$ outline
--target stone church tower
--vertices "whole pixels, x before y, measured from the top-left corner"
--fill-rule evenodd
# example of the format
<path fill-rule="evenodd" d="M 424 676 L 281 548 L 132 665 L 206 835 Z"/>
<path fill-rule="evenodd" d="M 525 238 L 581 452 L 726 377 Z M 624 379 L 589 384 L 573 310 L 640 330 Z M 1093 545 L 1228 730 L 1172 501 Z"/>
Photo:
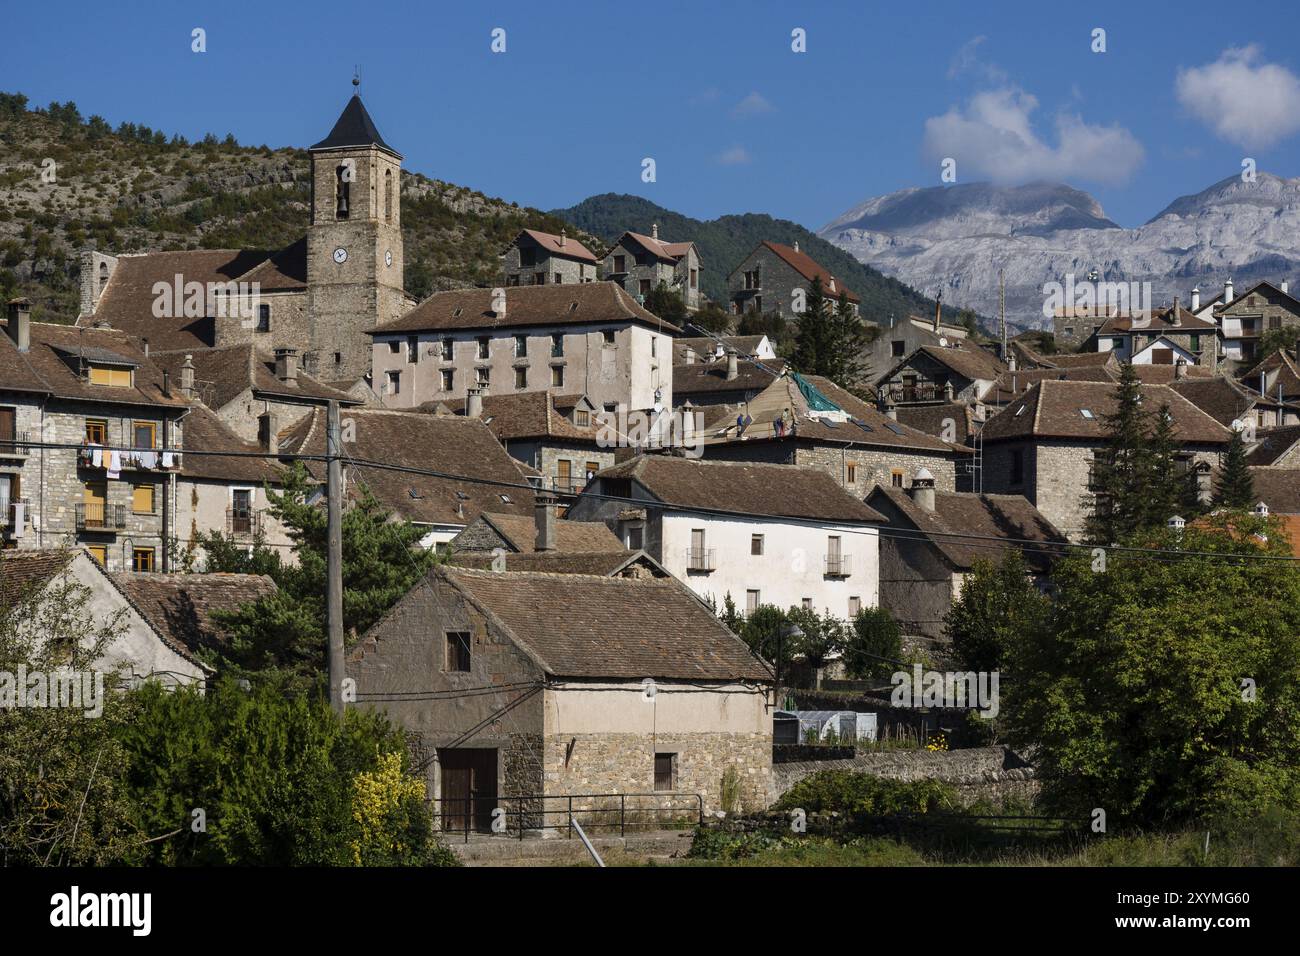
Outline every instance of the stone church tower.
<path fill-rule="evenodd" d="M 308 315 L 311 327 L 311 351 L 314 355 L 313 374 L 327 382 L 355 381 L 371 371 L 371 350 L 367 330 L 403 315 L 408 307 L 403 288 L 404 263 L 400 211 L 400 176 L 402 156 L 384 142 L 358 94 L 354 93 L 328 137 L 310 148 L 312 209 L 307 241 Z"/>

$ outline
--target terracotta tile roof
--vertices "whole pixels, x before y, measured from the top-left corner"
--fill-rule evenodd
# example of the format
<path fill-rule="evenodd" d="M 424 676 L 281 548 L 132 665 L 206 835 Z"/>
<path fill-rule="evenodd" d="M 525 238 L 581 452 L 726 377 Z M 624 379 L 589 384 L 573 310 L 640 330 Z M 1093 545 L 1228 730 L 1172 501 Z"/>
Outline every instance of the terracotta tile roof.
<path fill-rule="evenodd" d="M 1177 366 L 1170 364 L 1142 364 L 1133 366 L 1138 378 L 1143 384 L 1162 385 L 1170 385 L 1181 380 L 1177 379 Z M 1201 381 L 1213 379 L 1215 375 L 1214 371 L 1204 366 L 1190 364 L 1185 367 L 1186 380 L 1196 380 Z M 1119 366 L 1106 368 L 1114 381 L 1118 381 L 1121 373 Z"/>
<path fill-rule="evenodd" d="M 1104 442 L 1106 438 L 1104 418 L 1113 412 L 1116 404 L 1116 387 L 1114 383 L 1045 380 L 1034 386 L 1021 398 L 1006 406 L 984 426 L 982 436 L 984 441 L 1034 437 L 1073 439 Z M 1167 404 L 1173 417 L 1175 434 L 1183 443 L 1227 444 L 1231 437 L 1227 429 L 1168 386 L 1150 385 L 1142 387 L 1143 405 L 1152 412 Z"/>
<path fill-rule="evenodd" d="M 786 361 L 779 359 L 763 359 L 760 363 L 738 358 L 736 379 L 727 380 L 727 362 L 679 364 L 673 366 L 673 395 L 675 403 L 679 404 L 691 396 L 734 391 L 751 391 L 767 388 L 786 367 Z"/>
<path fill-rule="evenodd" d="M 7 333 L 0 336 L 0 388 L 44 393 L 58 398 L 120 404 L 160 406 L 179 410 L 186 404 L 172 382 L 171 396 L 164 395 L 162 370 L 136 346 L 127 334 L 118 330 L 74 327 L 66 325 L 32 322 L 30 326 L 31 342 L 29 351 L 21 353 Z M 130 387 L 95 385 L 78 377 L 76 367 L 81 357 L 117 364 L 130 364 L 134 369 L 134 384 Z"/>
<path fill-rule="evenodd" d="M 1256 403 L 1256 398 L 1227 378 L 1216 377 L 1205 379 L 1198 378 L 1170 382 L 1170 387 L 1223 425 L 1229 426 Z"/>
<path fill-rule="evenodd" d="M 838 280 L 827 270 L 805 253 L 785 245 L 764 240 L 762 245 L 768 248 L 807 280 L 811 281 L 820 276 L 825 296 L 837 300 L 841 294 L 845 294 L 850 302 L 860 302 L 859 296 Z"/>
<path fill-rule="evenodd" d="M 480 420 L 407 411 L 350 409 L 345 416 L 353 422 L 355 442 L 343 444 L 345 453 L 352 458 L 428 470 L 499 483 L 492 484 L 449 477 L 434 477 L 346 464 L 348 496 L 356 498 L 361 480 L 384 505 L 411 522 L 463 526 L 485 511 L 533 516 L 534 502 L 531 489 L 518 487 L 525 483 L 520 469 L 487 427 Z M 324 455 L 327 410 L 317 407 L 292 427 L 280 433 L 282 452 Z M 324 464 L 312 462 L 307 467 L 318 478 L 324 478 Z"/>
<path fill-rule="evenodd" d="M 435 568 L 430 574 L 442 576 L 498 622 L 551 676 L 594 678 L 771 681 L 771 671 L 682 584 L 672 578 L 647 580 L 597 576 Z"/>
<path fill-rule="evenodd" d="M 275 361 L 272 354 L 249 343 L 218 348 L 184 351 L 151 352 L 151 358 L 159 365 L 169 371 L 173 388 L 179 384 L 180 372 L 187 355 L 191 356 L 195 371 L 195 384 L 199 399 L 211 408 L 220 409 L 251 388 L 259 398 L 280 398 L 314 404 L 336 400 L 345 405 L 354 405 L 360 403 L 348 393 L 328 386 L 299 369 L 295 386 L 284 383 L 275 375 Z"/>
<path fill-rule="evenodd" d="M 1061 368 L 1074 368 L 1111 365 L 1115 364 L 1115 356 L 1113 352 L 1086 352 L 1070 354 L 1057 354 L 1043 357 L 1051 364 Z"/>
<path fill-rule="evenodd" d="M 572 325 L 638 323 L 668 334 L 680 333 L 680 329 L 647 311 L 615 283 L 603 282 L 511 287 L 506 289 L 506 315 L 499 317 L 492 311 L 493 289 L 461 289 L 435 293 L 404 316 L 371 330 L 371 334 L 472 329 L 501 329 L 541 325 L 562 326 Z"/>
<path fill-rule="evenodd" d="M 250 250 L 195 250 L 120 256 L 115 268 L 92 316 L 83 316 L 77 323 L 84 327 L 102 319 L 108 321 L 112 327 L 149 341 L 151 349 L 199 349 L 214 345 L 214 323 L 212 319 L 181 316 L 158 318 L 153 315 L 154 285 L 157 281 L 173 286 L 179 274 L 182 282 L 223 283 L 234 282 L 271 257 L 271 252 Z"/>
<path fill-rule="evenodd" d="M 899 365 L 907 364 L 918 352 L 922 352 L 953 371 L 972 381 L 981 380 L 994 381 L 1008 367 L 989 351 L 964 339 L 949 340 L 948 347 L 937 345 L 922 345 Z"/>
<path fill-rule="evenodd" d="M 1038 382 L 1046 380 L 1097 381 L 1105 382 L 1116 381 L 1107 367 L 1086 366 L 1079 368 L 1051 368 L 1009 371 L 1004 371 L 999 375 L 992 389 L 983 397 L 986 402 L 993 405 L 1002 405 L 1017 398 Z M 900 406 L 900 412 L 904 406 Z"/>
<path fill-rule="evenodd" d="M 620 245 L 634 248 L 638 246 L 661 261 L 675 263 L 683 256 L 687 254 L 693 243 L 689 242 L 670 243 L 645 235 L 627 231 L 614 243 L 611 249 Z"/>
<path fill-rule="evenodd" d="M 518 245 L 522 237 L 526 236 L 551 255 L 598 264 L 597 258 L 582 242 L 572 238 L 524 228 L 512 244 Z"/>
<path fill-rule="evenodd" d="M 555 522 L 555 538 L 556 550 L 560 552 L 604 552 L 625 551 L 621 541 L 603 522 L 560 519 Z M 479 520 L 489 523 L 517 553 L 534 553 L 537 529 L 535 517 L 516 514 L 485 512 L 479 516 Z"/>
<path fill-rule="evenodd" d="M 184 419 L 183 432 L 186 451 L 182 456 L 181 474 L 185 477 L 277 485 L 280 481 L 278 464 L 275 460 L 259 457 L 244 457 L 240 453 L 261 455 L 262 449 L 258 443 L 244 441 L 204 405 L 196 403 L 190 407 L 190 414 Z M 226 455 L 192 454 L 191 449 L 212 452 L 235 453 Z"/>
<path fill-rule="evenodd" d="M 1263 466 L 1271 465 L 1300 441 L 1300 424 L 1269 429 L 1261 429 L 1256 432 L 1257 445 L 1248 453 L 1247 460 L 1250 465 Z"/>
<path fill-rule="evenodd" d="M 944 433 L 948 422 L 952 423 L 955 444 L 964 445 L 975 430 L 973 406 L 966 402 L 934 405 L 900 405 L 896 409 L 898 423 L 931 436 L 939 436 Z"/>
<path fill-rule="evenodd" d="M 611 576 L 633 565 L 639 564 L 658 578 L 669 574 L 643 551 L 615 550 L 611 551 L 591 551 L 508 553 L 504 557 L 506 571 L 526 571 L 565 574 Z M 494 558 L 491 554 L 479 552 L 458 552 L 450 557 L 449 562 L 452 566 L 491 571 Z"/>
<path fill-rule="evenodd" d="M 579 427 L 557 410 L 551 392 L 533 391 L 484 396 L 482 419 L 501 441 L 530 438 L 560 438 L 579 442 L 596 443 L 597 426 Z M 450 399 L 419 405 L 419 411 L 436 413 L 440 408 L 456 416 L 464 415 L 466 399 Z"/>
<path fill-rule="evenodd" d="M 71 549 L 43 549 L 39 550 L 0 550 L 0 605 L 6 606 L 11 605 L 43 587 L 66 568 L 77 552 Z"/>
<path fill-rule="evenodd" d="M 694 460 L 662 455 L 643 455 L 599 472 L 597 479 L 632 479 L 660 503 L 687 510 L 695 508 L 843 523 L 878 522 L 882 518 L 856 498 L 844 491 L 831 475 L 817 468 L 777 464 Z"/>
<path fill-rule="evenodd" d="M 1136 333 L 1146 335 L 1213 332 L 1219 327 L 1213 322 L 1200 318 L 1180 305 L 1177 311 L 1177 324 L 1173 319 L 1174 311 L 1173 306 L 1153 311 L 1146 317 L 1141 316 L 1123 315 L 1107 318 L 1095 334 L 1099 336 Z"/>
<path fill-rule="evenodd" d="M 247 603 L 253 603 L 276 590 L 275 582 L 267 575 L 214 573 L 210 574 L 173 574 L 130 572 L 109 573 L 110 579 L 169 645 L 193 654 L 221 648 L 227 640 L 212 616 L 214 611 L 232 611 Z"/>
<path fill-rule="evenodd" d="M 1068 540 L 1041 512 L 1023 496 L 964 493 L 935 491 L 935 509 L 931 513 L 920 507 L 904 489 L 878 485 L 866 499 L 870 505 L 893 519 L 890 524 L 922 531 L 957 570 L 967 570 L 979 559 L 996 562 L 1005 551 L 1018 547 L 1017 540 L 1063 544 Z M 1058 548 L 1036 548 L 1031 545 L 1024 548 L 1027 563 L 1042 570 L 1054 557 L 1064 553 Z M 1006 540 L 1007 544 L 962 537 L 969 535 Z"/>

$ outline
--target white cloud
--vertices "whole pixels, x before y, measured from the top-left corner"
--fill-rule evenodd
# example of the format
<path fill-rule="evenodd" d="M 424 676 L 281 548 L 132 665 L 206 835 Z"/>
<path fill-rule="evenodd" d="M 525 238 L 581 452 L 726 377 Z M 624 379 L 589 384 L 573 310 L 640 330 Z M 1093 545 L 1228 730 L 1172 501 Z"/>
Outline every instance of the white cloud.
<path fill-rule="evenodd" d="M 737 145 L 723 152 L 716 157 L 716 161 L 722 165 L 743 165 L 751 162 L 752 158 L 748 151 L 742 146 Z"/>
<path fill-rule="evenodd" d="M 972 38 L 961 46 L 950 62 L 947 78 L 951 80 L 968 73 L 980 75 L 987 83 L 1001 84 L 1006 81 L 1006 73 L 998 66 L 980 59 L 978 49 L 988 39 L 983 34 Z"/>
<path fill-rule="evenodd" d="M 1225 50 L 1215 62 L 1199 67 L 1180 69 L 1175 82 L 1176 93 L 1181 104 L 1223 139 L 1245 147 L 1265 147 L 1286 138 L 1300 128 L 1300 80 L 1293 72 L 1277 64 L 1261 62 L 1259 48 L 1253 45 Z"/>
<path fill-rule="evenodd" d="M 771 112 L 774 108 L 759 92 L 751 92 L 738 103 L 731 111 L 733 116 L 742 117 L 756 115 Z"/>
<path fill-rule="evenodd" d="M 1012 85 L 976 93 L 965 109 L 954 107 L 945 114 L 926 120 L 922 151 L 935 162 L 951 156 L 957 161 L 958 182 L 985 177 L 1003 183 L 1021 183 L 1036 180 L 1080 179 L 1104 183 L 1118 183 L 1127 180 L 1144 159 L 1144 148 L 1128 130 L 1117 125 L 1088 125 L 1077 113 L 1061 112 L 1055 118 L 1055 144 L 1046 141 L 1035 132 L 1030 116 L 1039 107 L 1036 97 Z"/>

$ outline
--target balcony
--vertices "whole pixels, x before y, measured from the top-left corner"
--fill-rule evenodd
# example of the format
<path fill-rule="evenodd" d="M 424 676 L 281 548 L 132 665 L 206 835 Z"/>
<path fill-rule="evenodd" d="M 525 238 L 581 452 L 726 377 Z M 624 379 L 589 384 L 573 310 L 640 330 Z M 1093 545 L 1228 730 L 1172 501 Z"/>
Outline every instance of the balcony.
<path fill-rule="evenodd" d="M 257 509 L 239 508 L 227 508 L 226 513 L 226 529 L 228 534 L 234 537 L 253 537 L 260 536 L 262 532 L 262 511 Z"/>
<path fill-rule="evenodd" d="M 945 386 L 938 385 L 933 383 L 899 384 L 883 385 L 881 391 L 893 403 L 897 405 L 942 402 L 949 401 Z"/>
<path fill-rule="evenodd" d="M 829 554 L 824 557 L 824 576 L 829 577 L 849 577 L 852 572 L 852 564 L 851 555 Z"/>
<path fill-rule="evenodd" d="M 17 537 L 22 535 L 30 513 L 30 502 L 24 498 L 16 498 L 0 501 L 0 534 L 8 536 Z M 20 510 L 23 518 L 19 519 Z"/>
<path fill-rule="evenodd" d="M 167 472 L 180 469 L 180 453 L 159 451 L 154 449 L 132 449 L 119 452 L 120 469 L 125 470 L 135 470 Z M 84 446 L 78 450 L 78 462 L 81 467 L 107 470 L 111 461 L 112 452 L 102 447 Z"/>
<path fill-rule="evenodd" d="M 686 570 L 690 573 L 707 573 L 715 570 L 713 549 L 693 549 L 688 549 Z"/>
<path fill-rule="evenodd" d="M 75 523 L 77 531 L 113 532 L 126 529 L 126 505 L 109 505 L 88 502 L 86 503 L 77 503 L 75 507 Z"/>
<path fill-rule="evenodd" d="M 0 458 L 12 458 L 27 457 L 30 453 L 29 443 L 30 439 L 27 431 L 11 432 L 7 435 L 0 435 Z"/>

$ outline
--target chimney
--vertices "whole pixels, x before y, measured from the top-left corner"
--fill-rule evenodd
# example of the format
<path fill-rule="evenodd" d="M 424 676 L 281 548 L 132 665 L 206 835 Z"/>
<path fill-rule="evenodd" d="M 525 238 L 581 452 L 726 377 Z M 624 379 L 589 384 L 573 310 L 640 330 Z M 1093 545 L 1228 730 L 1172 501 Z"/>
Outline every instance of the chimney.
<path fill-rule="evenodd" d="M 916 474 L 913 479 L 909 494 L 918 507 L 927 512 L 933 513 L 935 509 L 935 480 L 933 474 L 923 466 Z"/>
<path fill-rule="evenodd" d="M 1186 379 L 1188 373 L 1187 368 L 1187 363 L 1185 359 L 1180 358 L 1175 364 L 1174 375 L 1175 380 L 1181 380 Z"/>
<path fill-rule="evenodd" d="M 468 388 L 465 410 L 465 416 L 472 418 L 481 418 L 483 410 L 483 389 L 479 386 Z"/>
<path fill-rule="evenodd" d="M 891 392 L 885 391 L 883 401 L 883 411 L 886 417 L 897 422 L 897 407 L 893 400 Z"/>
<path fill-rule="evenodd" d="M 941 325 L 941 320 L 942 298 L 940 293 L 936 300 L 936 306 L 933 330 L 936 334 L 940 331 Z"/>
<path fill-rule="evenodd" d="M 282 347 L 274 349 L 275 363 L 275 375 L 282 383 L 297 386 L 298 364 L 297 349 Z"/>
<path fill-rule="evenodd" d="M 162 392 L 164 396 L 170 398 L 171 396 L 170 381 L 170 374 L 165 368 L 162 372 Z"/>
<path fill-rule="evenodd" d="M 726 352 L 727 358 L 727 364 L 726 381 L 734 381 L 738 376 L 738 362 L 737 351 L 734 347 L 729 347 Z"/>
<path fill-rule="evenodd" d="M 148 338 L 142 338 L 142 342 L 143 354 L 147 357 L 149 356 L 150 350 L 149 342 Z"/>
<path fill-rule="evenodd" d="M 658 230 L 657 223 L 652 223 L 652 227 L 651 236 L 652 239 L 658 240 Z"/>
<path fill-rule="evenodd" d="M 952 403 L 955 397 L 954 388 L 951 381 L 945 381 L 943 390 L 945 402 Z"/>
<path fill-rule="evenodd" d="M 1195 312 L 1199 312 L 1200 308 L 1200 292 L 1199 287 L 1194 287 L 1191 293 L 1191 311 Z"/>
<path fill-rule="evenodd" d="M 796 253 L 800 251 L 799 247 L 799 243 L 797 239 L 793 242 L 793 248 Z"/>
<path fill-rule="evenodd" d="M 684 364 L 691 365 L 695 364 L 696 355 L 695 350 L 691 347 L 686 347 L 684 353 Z"/>
<path fill-rule="evenodd" d="M 1224 284 L 1223 300 L 1225 305 L 1231 303 L 1233 300 L 1233 283 L 1231 278 L 1229 277 Z"/>
<path fill-rule="evenodd" d="M 558 245 L 562 248 L 566 245 L 566 230 L 562 229 L 559 239 Z"/>
<path fill-rule="evenodd" d="M 1280 291 L 1286 294 L 1289 294 L 1289 285 L 1288 280 L 1283 279 L 1281 282 L 1279 287 Z"/>
<path fill-rule="evenodd" d="M 193 400 L 196 395 L 194 380 L 194 374 L 195 370 L 191 354 L 187 354 L 180 370 L 180 393 L 187 400 Z"/>
<path fill-rule="evenodd" d="M 25 298 L 15 298 L 8 303 L 7 317 L 8 321 L 8 333 L 20 352 L 26 352 L 30 350 L 30 329 L 31 321 L 30 316 L 31 302 Z"/>
<path fill-rule="evenodd" d="M 535 520 L 536 528 L 535 551 L 540 552 L 552 551 L 556 549 L 556 540 L 555 515 L 557 499 L 553 493 L 540 488 L 535 495 Z"/>
<path fill-rule="evenodd" d="M 1171 325 L 1176 326 L 1180 325 L 1180 305 L 1179 298 L 1175 295 L 1170 313 L 1170 321 Z"/>
<path fill-rule="evenodd" d="M 1017 357 L 1015 349 L 1008 350 L 1007 359 L 1008 370 L 1012 372 L 1017 371 Z"/>
<path fill-rule="evenodd" d="M 263 451 L 272 454 L 278 454 L 278 436 L 273 413 L 268 410 L 258 416 L 258 441 Z"/>

